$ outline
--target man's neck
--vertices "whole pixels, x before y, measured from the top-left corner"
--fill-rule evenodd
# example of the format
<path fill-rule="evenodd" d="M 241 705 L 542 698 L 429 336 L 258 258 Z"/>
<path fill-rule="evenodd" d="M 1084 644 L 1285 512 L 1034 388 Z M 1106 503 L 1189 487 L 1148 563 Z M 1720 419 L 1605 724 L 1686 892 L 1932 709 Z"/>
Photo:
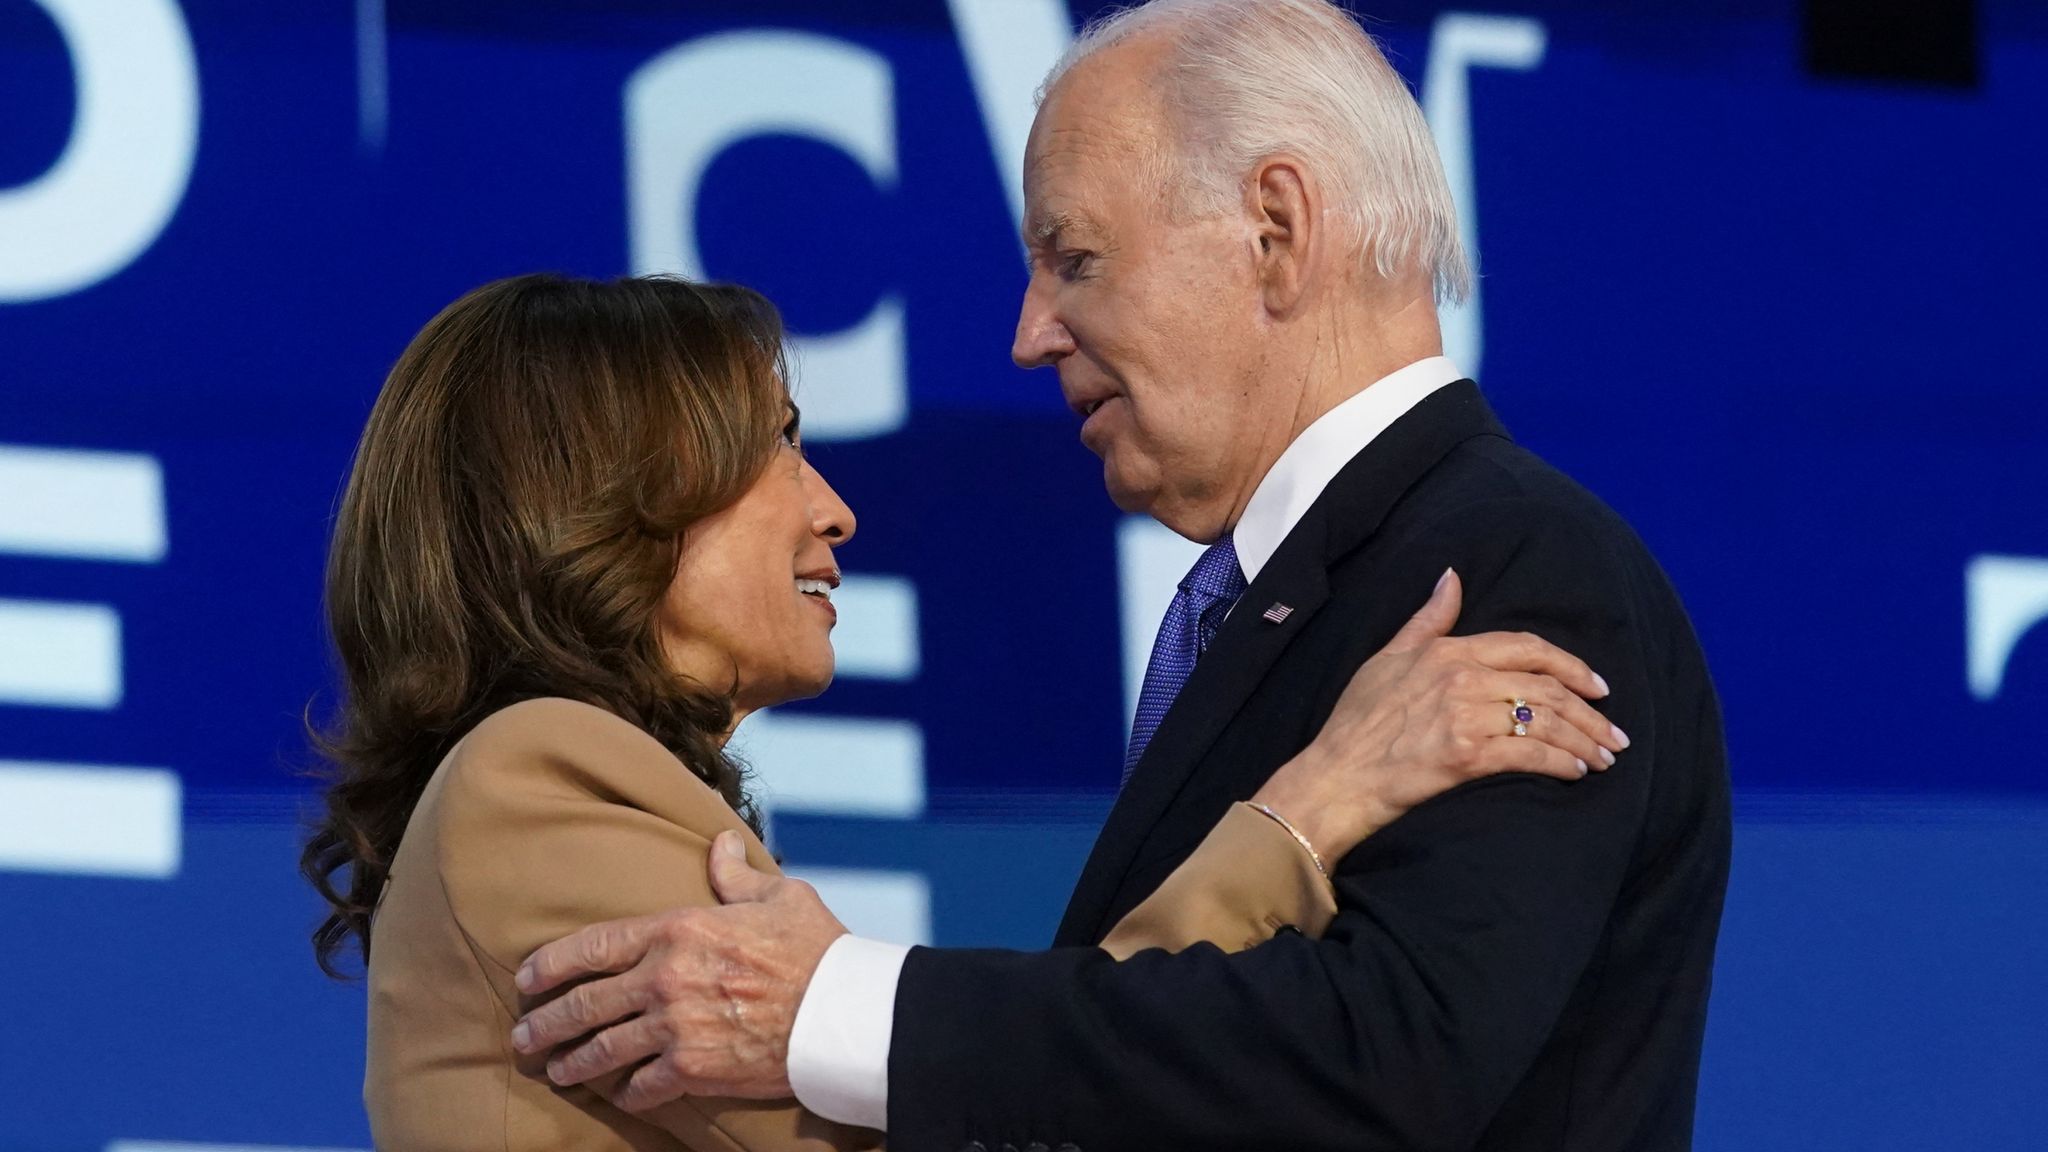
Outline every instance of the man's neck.
<path fill-rule="evenodd" d="M 1310 345 L 1301 356 L 1296 400 L 1285 422 L 1276 420 L 1263 439 L 1225 521 L 1226 530 L 1234 530 L 1253 494 L 1289 446 L 1310 426 L 1341 404 L 1408 365 L 1443 353 L 1433 300 L 1423 297 L 1412 299 L 1392 313 L 1374 313 L 1362 307 L 1349 309 L 1319 325 Z"/>

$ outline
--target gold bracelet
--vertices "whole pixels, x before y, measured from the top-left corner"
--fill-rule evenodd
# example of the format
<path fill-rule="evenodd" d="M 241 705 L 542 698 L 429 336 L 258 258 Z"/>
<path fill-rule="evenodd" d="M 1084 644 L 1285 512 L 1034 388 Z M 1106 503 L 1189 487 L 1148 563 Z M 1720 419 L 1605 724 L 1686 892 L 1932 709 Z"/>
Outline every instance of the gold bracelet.
<path fill-rule="evenodd" d="M 1247 806 L 1261 813 L 1275 822 L 1293 838 L 1307 852 L 1318 871 L 1326 880 L 1331 878 L 1322 858 L 1310 841 L 1289 821 L 1264 803 L 1252 801 L 1246 801 Z"/>

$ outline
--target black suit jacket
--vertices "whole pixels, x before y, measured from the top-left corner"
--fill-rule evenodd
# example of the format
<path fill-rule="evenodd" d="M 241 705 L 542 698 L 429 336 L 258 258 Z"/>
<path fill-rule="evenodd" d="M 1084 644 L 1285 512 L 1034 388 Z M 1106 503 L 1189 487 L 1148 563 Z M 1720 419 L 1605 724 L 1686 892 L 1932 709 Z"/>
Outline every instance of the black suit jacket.
<path fill-rule="evenodd" d="M 1688 1148 L 1711 968 L 1729 860 L 1730 806 L 1718 704 L 1689 620 L 1659 567 L 1630 529 L 1597 499 L 1509 439 L 1469 381 L 1426 398 L 1341 471 L 1251 585 L 1166 717 L 1100 835 L 1050 953 L 913 949 L 899 981 L 890 1064 L 889 1144 L 896 1152 L 1155 1149 L 1488 1149 L 1659 1150 Z M 1090 944 L 1166 877 L 1219 819 L 1313 737 L 1355 670 L 1419 608 L 1447 566 L 1465 580 L 1462 632 L 1533 631 L 1587 660 L 1613 687 L 1602 707 L 1634 740 L 1613 770 L 1574 783 L 1520 774 L 1476 781 L 1418 807 L 1365 842 L 1337 867 L 1341 913 L 1320 941 L 1290 933 L 1233 956 L 1207 946 L 1114 962 Z M 1276 625 L 1262 615 L 1275 602 L 1295 609 Z"/>

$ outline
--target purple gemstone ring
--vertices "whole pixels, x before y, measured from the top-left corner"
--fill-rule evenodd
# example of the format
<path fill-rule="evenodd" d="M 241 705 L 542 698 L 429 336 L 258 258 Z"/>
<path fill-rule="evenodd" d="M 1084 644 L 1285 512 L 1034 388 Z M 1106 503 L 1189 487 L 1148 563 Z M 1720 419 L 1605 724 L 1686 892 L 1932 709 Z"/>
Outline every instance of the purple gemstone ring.
<path fill-rule="evenodd" d="M 1518 698 L 1512 702 L 1511 718 L 1513 722 L 1512 735 L 1519 737 L 1528 736 L 1528 725 L 1534 721 L 1535 714 L 1525 699 Z"/>

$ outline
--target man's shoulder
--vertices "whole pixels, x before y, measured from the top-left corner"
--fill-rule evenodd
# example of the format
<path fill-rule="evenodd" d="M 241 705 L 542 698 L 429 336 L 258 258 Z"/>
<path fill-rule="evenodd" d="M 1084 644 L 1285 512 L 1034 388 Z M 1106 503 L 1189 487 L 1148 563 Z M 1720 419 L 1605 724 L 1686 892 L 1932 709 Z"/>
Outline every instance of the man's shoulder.
<path fill-rule="evenodd" d="M 1419 598 L 1447 566 L 1465 578 L 1468 609 L 1500 597 L 1534 599 L 1556 612 L 1631 621 L 1630 627 L 1663 637 L 1696 646 L 1682 598 L 1646 542 L 1624 518 L 1596 494 L 1530 450 L 1502 436 L 1488 435 L 1462 441 L 1408 489 L 1371 535 L 1332 568 L 1332 580 L 1371 601 L 1385 597 L 1388 587 L 1413 588 Z"/>
<path fill-rule="evenodd" d="M 1371 540 L 1398 553 L 1416 553 L 1420 541 L 1433 542 L 1437 547 L 1419 549 L 1433 554 L 1447 546 L 1456 554 L 1471 551 L 1512 550 L 1534 539 L 1583 546 L 1585 563 L 1631 568 L 1655 562 L 1643 541 L 1625 519 L 1597 495 L 1534 452 L 1502 435 L 1480 435 L 1464 440 L 1447 452 L 1395 501 Z"/>
<path fill-rule="evenodd" d="M 1416 484 L 1407 502 L 1437 514 L 1462 509 L 1482 509 L 1490 506 L 1534 508 L 1564 525 L 1599 534 L 1617 534 L 1634 539 L 1633 529 L 1600 497 L 1526 446 L 1502 436 L 1478 436 L 1462 442 Z"/>

